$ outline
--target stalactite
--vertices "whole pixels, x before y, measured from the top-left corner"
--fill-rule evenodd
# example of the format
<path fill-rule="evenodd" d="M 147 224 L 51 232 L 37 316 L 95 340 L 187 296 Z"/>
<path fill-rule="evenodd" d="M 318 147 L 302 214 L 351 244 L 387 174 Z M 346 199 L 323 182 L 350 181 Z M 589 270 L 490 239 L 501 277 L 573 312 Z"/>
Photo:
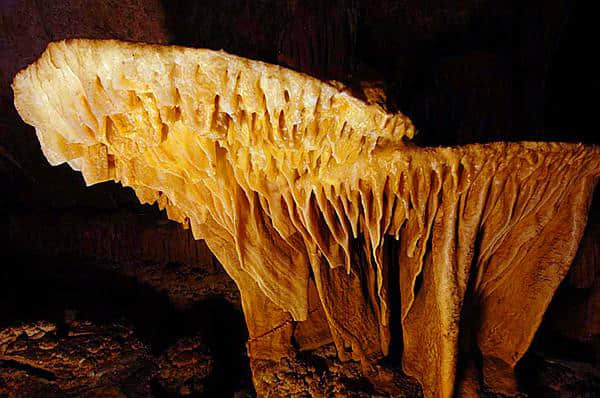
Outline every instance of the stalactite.
<path fill-rule="evenodd" d="M 419 148 L 409 143 L 415 130 L 408 117 L 356 99 L 339 85 L 331 85 L 290 70 L 213 51 L 106 41 L 71 40 L 51 44 L 38 61 L 18 74 L 13 84 L 16 106 L 24 120 L 35 127 L 44 153 L 51 164 L 67 163 L 81 171 L 88 185 L 111 179 L 133 188 L 143 203 L 157 203 L 173 219 L 191 228 L 196 239 L 203 239 L 239 287 L 250 335 L 249 348 L 252 359 L 276 359 L 293 353 L 293 338 L 310 348 L 333 340 L 340 359 L 361 361 L 365 374 L 372 374 L 377 361 L 387 355 L 391 339 L 403 339 L 403 370 L 419 380 L 427 397 L 453 397 L 460 333 L 472 334 L 484 358 L 484 381 L 501 389 L 488 372 L 511 371 L 527 349 L 553 295 L 573 260 L 584 228 L 591 196 L 600 172 L 600 149 L 574 144 L 542 143 L 500 143 L 449 148 Z M 399 306 L 403 336 L 390 335 L 390 307 Z M 391 302 L 391 288 L 400 290 L 400 302 Z M 331 339 L 322 328 L 325 319 Z"/>

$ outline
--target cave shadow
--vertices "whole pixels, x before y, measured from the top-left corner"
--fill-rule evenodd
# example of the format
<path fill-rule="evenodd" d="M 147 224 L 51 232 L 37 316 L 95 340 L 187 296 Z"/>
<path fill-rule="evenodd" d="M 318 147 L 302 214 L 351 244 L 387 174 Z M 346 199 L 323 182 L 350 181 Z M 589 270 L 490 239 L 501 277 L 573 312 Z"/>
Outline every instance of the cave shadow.
<path fill-rule="evenodd" d="M 450 21 L 443 27 L 430 26 L 421 32 L 399 28 L 397 19 L 390 16 L 376 22 L 366 16 L 358 19 L 355 45 L 343 57 L 353 57 L 364 67 L 348 70 L 357 81 L 370 79 L 372 74 L 387 82 L 390 103 L 409 116 L 420 131 L 413 141 L 421 146 L 459 145 L 500 141 L 519 141 L 523 140 L 579 142 L 599 144 L 599 136 L 589 127 L 595 124 L 594 102 L 584 100 L 598 88 L 598 62 L 587 55 L 594 44 L 588 28 L 594 26 L 593 13 L 583 4 L 560 1 L 547 4 L 516 3 L 500 9 L 487 4 L 474 6 L 465 22 Z M 278 39 L 292 20 L 284 4 L 269 0 L 258 3 L 229 0 L 197 2 L 184 0 L 168 1 L 162 0 L 166 24 L 172 38 L 172 44 L 225 50 L 237 55 L 277 64 Z M 315 35 L 333 29 L 326 18 L 313 20 L 305 29 Z M 357 11 L 369 13 L 369 1 L 356 1 Z M 327 69 L 321 79 L 341 78 Z M 412 6 L 391 6 L 410 11 Z M 555 11 L 554 6 L 563 7 L 562 12 Z M 297 7 L 312 8 L 309 3 Z"/>
<path fill-rule="evenodd" d="M 225 300 L 219 297 L 214 297 L 199 302 L 189 310 L 177 315 L 182 325 L 176 329 L 186 335 L 197 333 L 197 319 L 202 324 L 201 333 L 202 339 L 208 347 L 215 360 L 214 370 L 205 385 L 206 395 L 211 397 L 220 396 L 231 396 L 240 389 L 253 390 L 249 359 L 246 353 L 246 343 L 248 336 L 244 318 L 242 313 Z"/>
<path fill-rule="evenodd" d="M 199 302 L 187 310 L 181 311 L 174 307 L 166 293 L 160 292 L 135 278 L 118 272 L 118 266 L 100 265 L 90 259 L 56 258 L 21 253 L 17 254 L 4 250 L 0 262 L 0 285 L 4 287 L 0 291 L 0 328 L 43 320 L 56 323 L 59 336 L 68 333 L 68 319 L 78 319 L 90 321 L 98 325 L 116 322 L 133 328 L 135 336 L 148 346 L 153 356 L 157 358 L 181 338 L 199 336 L 205 349 L 212 354 L 214 362 L 213 372 L 205 382 L 205 396 L 215 397 L 219 396 L 230 397 L 241 388 L 252 391 L 251 374 L 245 346 L 247 338 L 247 331 L 241 311 L 221 297 L 212 297 Z M 156 385 L 153 391 L 156 396 L 169 396 L 166 392 Z"/>
<path fill-rule="evenodd" d="M 165 23 L 171 36 L 170 44 L 201 48 L 207 48 L 218 51 L 222 49 L 232 54 L 253 59 L 257 59 L 271 63 L 277 63 L 276 54 L 278 33 L 285 25 L 285 21 L 280 16 L 285 7 L 284 2 L 268 1 L 259 3 L 250 1 L 230 0 L 206 0 L 201 2 L 186 0 L 160 0 L 165 14 Z"/>

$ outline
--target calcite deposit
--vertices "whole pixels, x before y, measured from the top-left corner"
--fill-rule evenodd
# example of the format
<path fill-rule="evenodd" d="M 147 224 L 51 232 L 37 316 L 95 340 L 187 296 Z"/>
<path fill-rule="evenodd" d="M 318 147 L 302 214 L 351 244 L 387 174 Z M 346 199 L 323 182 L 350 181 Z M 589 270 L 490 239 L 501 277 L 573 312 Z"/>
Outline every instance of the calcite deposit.
<path fill-rule="evenodd" d="M 426 397 L 451 397 L 460 390 L 462 373 L 457 371 L 458 356 L 483 355 L 483 382 L 490 388 L 507 394 L 515 391 L 513 368 L 527 350 L 558 285 L 570 267 L 582 235 L 593 190 L 600 174 L 600 149 L 576 144 L 542 143 L 499 143 L 449 148 L 422 148 L 409 143 L 416 131 L 408 117 L 357 98 L 340 84 L 328 83 L 280 67 L 207 50 L 106 41 L 70 40 L 51 44 L 38 61 L 14 77 L 15 104 L 24 121 L 34 126 L 47 161 L 54 165 L 66 162 L 81 173 L 88 185 L 112 179 L 133 188 L 142 203 L 157 203 L 173 219 L 192 229 L 195 238 L 203 239 L 239 287 L 250 337 L 247 345 L 253 365 L 295 357 L 298 352 L 317 349 L 334 342 L 339 360 L 359 362 L 362 374 L 376 386 L 383 376 L 379 363 L 388 356 L 390 346 L 402 346 L 402 370 L 418 380 Z M 264 380 L 255 380 L 259 395 L 268 389 Z"/>

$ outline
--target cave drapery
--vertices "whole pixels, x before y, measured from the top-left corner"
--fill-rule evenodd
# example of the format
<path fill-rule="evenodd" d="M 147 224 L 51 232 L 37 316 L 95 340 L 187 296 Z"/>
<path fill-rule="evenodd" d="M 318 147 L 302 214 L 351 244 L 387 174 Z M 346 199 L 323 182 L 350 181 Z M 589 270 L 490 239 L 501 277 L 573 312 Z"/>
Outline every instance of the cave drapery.
<path fill-rule="evenodd" d="M 501 368 L 512 370 L 529 346 L 554 293 L 573 260 L 584 229 L 592 193 L 600 173 L 600 149 L 576 144 L 522 142 L 428 148 L 417 147 L 409 143 L 416 129 L 402 113 L 389 114 L 380 106 L 359 100 L 341 85 L 326 83 L 280 67 L 207 50 L 106 41 L 70 40 L 51 44 L 38 61 L 19 73 L 14 80 L 15 104 L 24 121 L 34 126 L 46 158 L 54 165 L 66 162 L 82 173 L 87 185 L 113 179 L 134 189 L 140 201 L 166 209 L 168 217 L 190 227 L 196 239 L 203 239 L 239 287 L 250 337 L 248 346 L 251 359 L 275 359 L 334 341 L 340 360 L 359 360 L 366 375 L 375 372 L 373 365 L 386 356 L 393 339 L 402 339 L 402 368 L 420 381 L 426 397 L 452 397 L 457 387 L 457 361 L 466 335 L 482 354 L 484 379 Z M 401 317 L 401 334 L 389 331 L 393 315 Z M 399 303 L 392 300 L 399 289 Z"/>

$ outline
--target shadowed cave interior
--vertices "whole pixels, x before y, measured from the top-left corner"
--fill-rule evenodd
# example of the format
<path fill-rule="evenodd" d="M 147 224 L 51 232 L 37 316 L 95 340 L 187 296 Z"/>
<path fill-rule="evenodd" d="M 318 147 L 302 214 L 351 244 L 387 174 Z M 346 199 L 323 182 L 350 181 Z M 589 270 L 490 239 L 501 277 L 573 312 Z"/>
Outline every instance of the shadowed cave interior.
<path fill-rule="evenodd" d="M 248 336 L 238 289 L 203 242 L 195 240 L 154 206 L 141 205 L 131 190 L 110 182 L 86 188 L 80 175 L 65 165 L 50 167 L 42 155 L 33 129 L 22 121 L 14 108 L 10 82 L 17 71 L 37 59 L 49 42 L 67 38 L 108 38 L 226 50 L 233 54 L 287 66 L 323 79 L 337 79 L 357 88 L 365 80 L 384 87 L 389 108 L 403 111 L 417 127 L 416 143 L 429 146 L 528 140 L 579 142 L 596 146 L 595 102 L 584 99 L 599 88 L 598 63 L 590 55 L 594 39 L 592 17 L 583 2 L 545 1 L 496 3 L 487 1 L 374 1 L 340 0 L 328 2 L 273 1 L 167 2 L 150 1 L 100 2 L 37 2 L 24 0 L 0 2 L 0 31 L 6 39 L 0 44 L 0 173 L 5 193 L 0 199 L 2 246 L 0 282 L 0 396 L 15 397 L 55 396 L 256 396 L 245 343 Z M 600 228 L 600 195 L 596 191 L 576 260 L 556 293 L 531 346 L 516 368 L 520 393 L 530 396 L 569 397 L 596 396 L 600 388 L 600 292 L 598 232 Z M 316 384 L 342 386 L 342 395 L 371 396 L 382 393 L 351 364 L 340 370 L 333 345 L 301 354 L 302 366 L 291 362 L 278 376 L 281 384 L 295 385 L 295 378 L 314 378 Z M 402 348 L 396 338 L 384 363 L 399 374 Z M 405 396 L 421 396 L 419 385 L 405 375 L 395 382 Z M 392 307 L 392 335 L 402 330 L 393 320 L 399 309 Z M 503 396 L 484 389 L 482 396 Z M 390 290 L 391 301 L 400 291 Z M 39 349 L 41 341 L 50 349 Z"/>

